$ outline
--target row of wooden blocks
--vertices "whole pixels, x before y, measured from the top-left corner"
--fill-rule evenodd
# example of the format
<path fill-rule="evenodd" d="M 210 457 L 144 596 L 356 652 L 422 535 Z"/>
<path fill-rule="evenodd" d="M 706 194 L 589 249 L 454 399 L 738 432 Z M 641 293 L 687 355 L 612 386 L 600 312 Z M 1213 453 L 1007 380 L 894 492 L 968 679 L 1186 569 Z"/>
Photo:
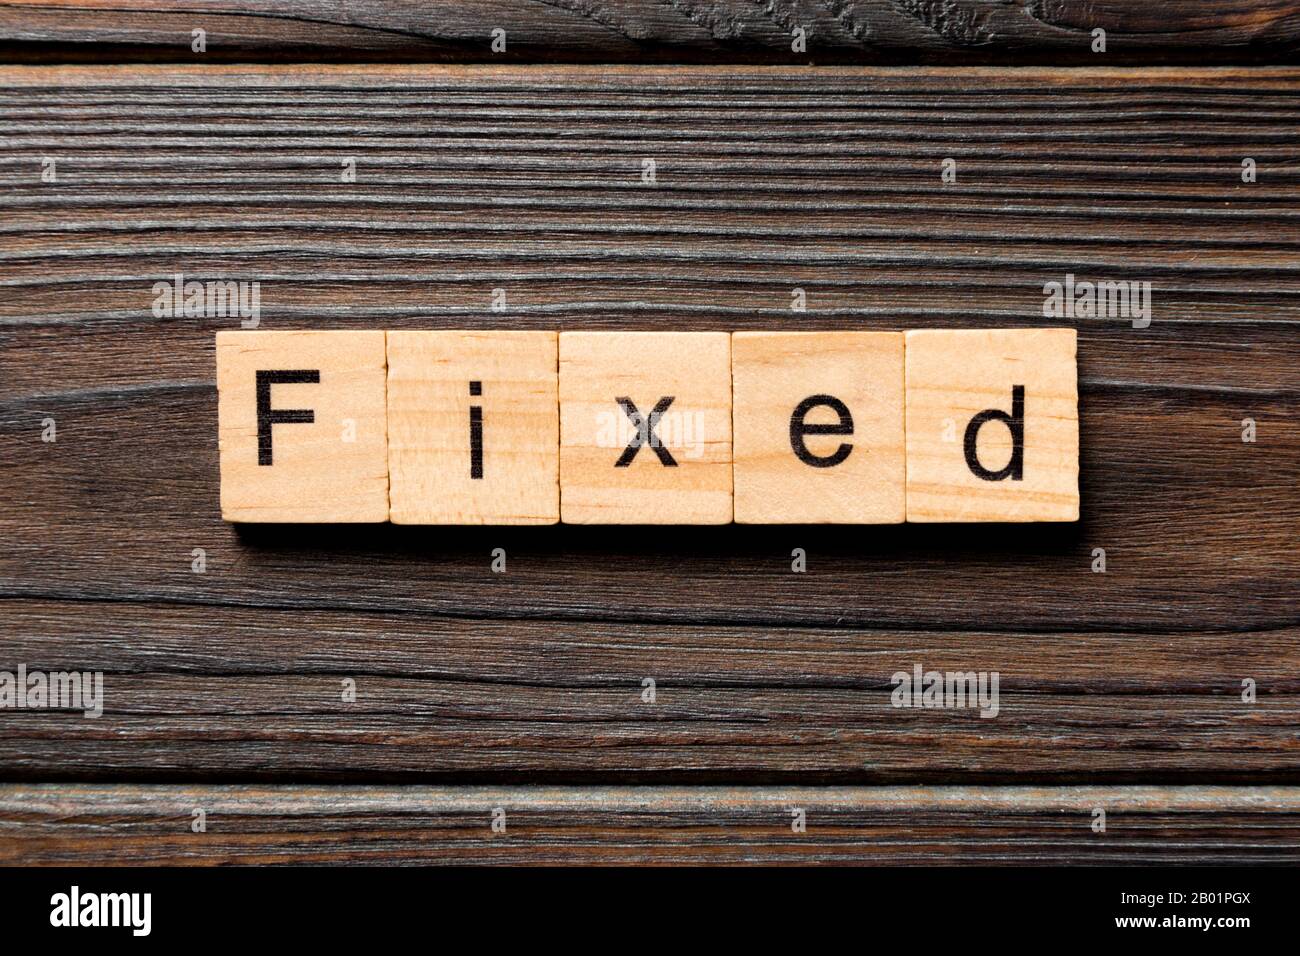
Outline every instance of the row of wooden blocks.
<path fill-rule="evenodd" d="M 222 514 L 234 522 L 392 522 L 402 524 L 652 524 L 1074 521 L 1079 510 L 1076 339 L 1075 330 L 1058 328 L 887 332 L 234 331 L 216 335 Z"/>

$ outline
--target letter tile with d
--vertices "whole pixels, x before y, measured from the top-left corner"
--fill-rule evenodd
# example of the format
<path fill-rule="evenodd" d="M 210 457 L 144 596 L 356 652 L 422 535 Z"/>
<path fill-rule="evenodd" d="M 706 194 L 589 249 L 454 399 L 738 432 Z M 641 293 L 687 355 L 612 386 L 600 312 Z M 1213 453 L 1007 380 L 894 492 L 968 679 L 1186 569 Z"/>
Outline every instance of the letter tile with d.
<path fill-rule="evenodd" d="M 907 521 L 912 522 L 996 522 L 1077 521 L 1079 514 L 1076 331 L 1064 329 L 916 330 L 905 333 L 906 387 Z"/>

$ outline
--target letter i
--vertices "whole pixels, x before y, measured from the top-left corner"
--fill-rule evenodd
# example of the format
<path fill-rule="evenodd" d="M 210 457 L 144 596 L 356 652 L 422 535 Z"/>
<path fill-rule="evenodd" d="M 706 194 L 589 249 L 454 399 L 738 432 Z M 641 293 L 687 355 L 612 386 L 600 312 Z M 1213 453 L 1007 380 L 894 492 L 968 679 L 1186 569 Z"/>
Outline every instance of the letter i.
<path fill-rule="evenodd" d="M 483 475 L 482 422 L 482 408 L 478 405 L 471 405 L 469 411 L 470 440 L 471 456 L 471 479 L 481 479 Z M 469 386 L 470 396 L 482 396 L 482 385 L 480 381 L 470 381 Z"/>

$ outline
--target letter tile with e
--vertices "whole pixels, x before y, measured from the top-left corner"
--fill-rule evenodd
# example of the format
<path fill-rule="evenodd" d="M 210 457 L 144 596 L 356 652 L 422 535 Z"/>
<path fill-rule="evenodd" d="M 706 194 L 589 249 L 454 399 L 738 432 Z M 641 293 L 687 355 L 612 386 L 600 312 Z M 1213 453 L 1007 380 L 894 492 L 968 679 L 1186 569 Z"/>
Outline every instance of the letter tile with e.
<path fill-rule="evenodd" d="M 903 391 L 904 338 L 901 332 L 735 332 L 732 337 L 735 521 L 739 523 L 901 523 L 905 516 L 905 477 Z"/>
<path fill-rule="evenodd" d="M 559 336 L 561 521 L 576 524 L 724 524 L 732 521 L 732 448 L 730 336 L 727 332 L 562 332 Z"/>
<path fill-rule="evenodd" d="M 224 520 L 235 522 L 332 523 L 387 521 L 388 515 L 388 473 L 385 394 L 386 360 L 384 331 L 224 331 L 216 335 L 221 509 Z"/>
<path fill-rule="evenodd" d="M 1079 435 L 1075 329 L 918 330 L 906 332 L 905 354 L 906 382 L 907 521 L 912 522 L 996 522 L 1077 521 L 1079 514 Z"/>

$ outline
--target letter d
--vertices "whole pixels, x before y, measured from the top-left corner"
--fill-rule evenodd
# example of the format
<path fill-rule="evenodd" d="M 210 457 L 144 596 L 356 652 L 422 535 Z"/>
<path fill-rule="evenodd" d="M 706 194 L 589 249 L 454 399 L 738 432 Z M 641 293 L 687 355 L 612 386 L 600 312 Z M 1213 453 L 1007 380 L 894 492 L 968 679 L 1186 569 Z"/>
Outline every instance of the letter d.
<path fill-rule="evenodd" d="M 1010 414 L 998 409 L 987 409 L 974 416 L 967 425 L 964 437 L 964 452 L 967 465 L 976 476 L 987 481 L 1000 481 L 1009 477 L 1013 480 L 1022 480 L 1023 474 L 1024 440 L 1024 385 L 1015 385 L 1012 389 L 1012 410 Z M 1012 454 L 1006 466 L 998 471 L 990 471 L 981 464 L 978 457 L 977 442 L 979 431 L 984 424 L 994 420 L 1005 422 L 1012 436 L 1013 446 Z"/>

